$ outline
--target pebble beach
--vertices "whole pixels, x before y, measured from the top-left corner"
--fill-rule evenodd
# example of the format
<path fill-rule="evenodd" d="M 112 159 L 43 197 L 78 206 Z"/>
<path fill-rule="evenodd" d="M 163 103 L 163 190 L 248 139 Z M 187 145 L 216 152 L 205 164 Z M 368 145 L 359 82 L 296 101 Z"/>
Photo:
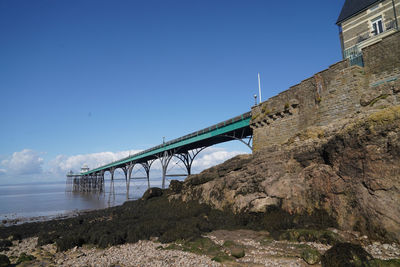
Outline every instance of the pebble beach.
<path fill-rule="evenodd" d="M 217 230 L 203 236 L 209 239 L 216 245 L 229 254 L 229 248 L 223 245 L 229 240 L 239 245 L 245 252 L 244 256 L 233 260 L 220 263 L 214 260 L 208 255 L 203 255 L 170 248 L 172 244 L 162 244 L 155 239 L 137 242 L 132 244 L 125 244 L 101 249 L 94 246 L 85 245 L 81 247 L 75 247 L 63 252 L 58 252 L 54 243 L 38 247 L 36 237 L 28 238 L 18 241 L 13 241 L 13 245 L 6 251 L 1 252 L 9 257 L 12 264 L 16 263 L 19 256 L 23 253 L 34 256 L 35 259 L 17 264 L 16 266 L 117 266 L 125 267 L 130 266 L 200 266 L 310 266 L 301 256 L 301 252 L 304 247 L 309 247 L 317 250 L 322 254 L 332 246 L 315 242 L 299 242 L 279 241 L 268 239 L 268 233 L 246 230 L 237 230 L 233 231 Z M 400 246 L 396 244 L 384 244 L 377 242 L 370 243 L 365 240 L 366 244 L 362 247 L 376 258 L 385 259 L 400 258 Z M 322 266 L 318 263 L 312 266 Z M 366 237 L 360 237 L 360 241 Z"/>

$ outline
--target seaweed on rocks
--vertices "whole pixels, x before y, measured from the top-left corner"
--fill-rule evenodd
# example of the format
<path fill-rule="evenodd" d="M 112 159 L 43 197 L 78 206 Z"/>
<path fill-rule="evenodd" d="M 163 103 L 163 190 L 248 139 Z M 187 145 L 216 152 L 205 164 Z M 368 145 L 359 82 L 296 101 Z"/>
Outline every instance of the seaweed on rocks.
<path fill-rule="evenodd" d="M 226 229 L 230 230 L 239 229 L 266 230 L 272 232 L 278 232 L 286 229 L 312 227 L 320 228 L 334 226 L 332 220 L 324 214 L 302 215 L 291 215 L 279 209 L 271 209 L 264 213 L 247 213 L 235 214 L 229 210 L 220 210 L 214 209 L 210 206 L 193 201 L 186 202 L 176 199 L 167 199 L 174 192 L 170 190 L 152 190 L 155 194 L 146 200 L 144 198 L 134 201 L 129 201 L 120 206 L 94 211 L 72 218 L 42 222 L 29 223 L 2 228 L 0 238 L 7 238 L 20 232 L 22 238 L 33 236 L 38 236 L 38 244 L 42 245 L 50 243 L 56 243 L 58 251 L 62 251 L 85 244 L 93 244 L 103 248 L 109 246 L 127 243 L 131 243 L 156 237 L 163 243 L 172 242 L 178 240 L 194 240 L 204 233 L 220 229 Z"/>
<path fill-rule="evenodd" d="M 371 262 L 373 258 L 369 253 L 364 250 L 361 246 L 357 244 L 345 243 L 338 243 L 327 251 L 325 253 L 322 257 L 322 266 L 327 267 L 345 267 L 343 266 L 354 267 L 371 266 Z"/>
<path fill-rule="evenodd" d="M 5 251 L 9 250 L 9 247 L 12 246 L 12 242 L 9 240 L 0 240 L 0 253 L 1 251 Z"/>
<path fill-rule="evenodd" d="M 338 243 L 332 247 L 328 250 L 325 253 L 321 258 L 321 262 L 323 267 L 387 267 L 393 267 L 400 266 L 400 259 L 390 259 L 386 260 L 373 258 L 373 256 L 363 249 L 361 245 L 349 243 Z"/>
<path fill-rule="evenodd" d="M 30 255 L 25 253 L 21 253 L 17 260 L 16 264 L 18 265 L 19 264 L 24 262 L 28 262 L 32 261 L 36 259 L 33 255 Z"/>
<path fill-rule="evenodd" d="M 153 188 L 149 188 L 143 195 L 142 198 L 143 200 L 147 200 L 154 197 L 158 197 L 162 195 L 163 193 L 162 189 L 154 187 Z"/>
<path fill-rule="evenodd" d="M 171 244 L 163 249 L 170 250 L 168 249 L 176 250 L 180 250 L 188 252 L 195 253 L 201 255 L 207 255 L 215 261 L 220 262 L 225 262 L 232 261 L 235 259 L 225 251 L 224 247 L 217 244 L 210 239 L 205 237 L 201 237 L 188 241 L 178 240 L 174 243 Z"/>
<path fill-rule="evenodd" d="M 8 257 L 6 255 L 0 254 L 0 267 L 5 267 L 10 265 L 10 261 Z"/>
<path fill-rule="evenodd" d="M 301 258 L 306 262 L 311 265 L 317 264 L 320 260 L 321 256 L 318 250 L 310 248 L 307 248 L 303 250 L 301 254 Z"/>
<path fill-rule="evenodd" d="M 333 245 L 342 242 L 342 241 L 338 234 L 328 230 L 303 229 L 290 229 L 288 230 L 282 231 L 282 232 L 277 239 L 282 240 L 286 240 L 294 242 L 320 242 L 320 243 Z"/>

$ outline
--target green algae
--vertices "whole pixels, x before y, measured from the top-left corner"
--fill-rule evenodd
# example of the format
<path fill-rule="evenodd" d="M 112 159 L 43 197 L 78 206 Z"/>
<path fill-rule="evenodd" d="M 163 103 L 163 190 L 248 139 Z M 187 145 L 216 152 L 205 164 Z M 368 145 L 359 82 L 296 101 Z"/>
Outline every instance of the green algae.
<path fill-rule="evenodd" d="M 17 260 L 16 264 L 20 264 L 20 263 L 32 261 L 36 259 L 33 255 L 28 254 L 24 253 L 21 253 Z"/>
<path fill-rule="evenodd" d="M 376 259 L 372 259 L 374 260 L 370 261 L 370 265 L 374 267 L 399 267 L 400 265 L 400 259 L 392 259 L 386 260 Z"/>
<path fill-rule="evenodd" d="M 321 255 L 316 249 L 307 248 L 303 250 L 301 254 L 301 258 L 306 262 L 311 265 L 317 264 L 319 261 L 320 263 Z"/>
<path fill-rule="evenodd" d="M 201 255 L 205 255 L 209 256 L 213 260 L 218 262 L 233 261 L 234 258 L 227 254 L 224 250 L 222 246 L 218 245 L 208 238 L 204 237 L 200 237 L 193 240 L 188 241 L 182 240 L 177 240 L 176 242 L 169 245 L 163 249 L 172 250 L 180 250 L 197 254 Z"/>
<path fill-rule="evenodd" d="M 325 244 L 329 244 L 333 245 L 337 243 L 342 242 L 342 239 L 337 234 L 333 232 L 328 230 L 310 229 L 291 229 L 281 232 L 281 233 L 277 239 L 282 240 L 286 240 L 294 242 L 317 242 L 315 241 Z"/>

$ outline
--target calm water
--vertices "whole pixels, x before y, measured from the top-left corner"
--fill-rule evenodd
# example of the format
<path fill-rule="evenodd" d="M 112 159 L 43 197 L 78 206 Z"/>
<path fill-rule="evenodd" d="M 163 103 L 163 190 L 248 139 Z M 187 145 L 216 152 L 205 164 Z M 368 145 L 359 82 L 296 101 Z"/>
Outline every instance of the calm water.
<path fill-rule="evenodd" d="M 124 180 L 118 180 L 113 183 L 105 180 L 105 191 L 101 193 L 75 193 L 70 191 L 65 182 L 42 183 L 30 184 L 8 185 L 0 185 L 0 220 L 7 219 L 31 218 L 41 216 L 51 216 L 64 215 L 73 212 L 84 210 L 100 209 L 109 207 L 119 205 L 127 200 L 126 185 Z M 131 181 L 130 185 L 129 196 L 129 200 L 140 198 L 147 188 L 147 182 L 143 181 Z M 151 186 L 160 186 L 160 179 L 151 180 Z"/>

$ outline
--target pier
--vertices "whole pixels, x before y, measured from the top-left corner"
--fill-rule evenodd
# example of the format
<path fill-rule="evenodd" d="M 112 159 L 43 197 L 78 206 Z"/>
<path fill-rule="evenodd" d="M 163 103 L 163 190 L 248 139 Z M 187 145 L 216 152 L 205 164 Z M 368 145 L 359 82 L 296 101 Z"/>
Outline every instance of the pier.
<path fill-rule="evenodd" d="M 129 184 L 132 177 L 132 171 L 135 166 L 139 165 L 145 171 L 146 177 L 139 177 L 146 180 L 149 189 L 150 185 L 150 173 L 151 167 L 156 160 L 159 160 L 162 168 L 162 188 L 165 188 L 166 177 L 183 176 L 187 176 L 191 174 L 192 164 L 197 155 L 206 148 L 216 144 L 223 143 L 228 141 L 237 140 L 245 144 L 248 148 L 252 149 L 251 145 L 253 134 L 250 125 L 251 111 L 206 128 L 156 146 L 135 154 L 96 168 L 90 170 L 86 165 L 82 169 L 80 174 L 71 172 L 67 173 L 67 186 L 76 192 L 102 192 L 104 189 L 104 173 L 109 172 L 111 176 L 111 180 L 114 180 L 115 171 L 118 169 L 122 170 L 127 187 L 129 193 Z M 167 174 L 168 167 L 173 157 L 177 158 L 185 167 L 187 173 L 181 174 Z"/>

